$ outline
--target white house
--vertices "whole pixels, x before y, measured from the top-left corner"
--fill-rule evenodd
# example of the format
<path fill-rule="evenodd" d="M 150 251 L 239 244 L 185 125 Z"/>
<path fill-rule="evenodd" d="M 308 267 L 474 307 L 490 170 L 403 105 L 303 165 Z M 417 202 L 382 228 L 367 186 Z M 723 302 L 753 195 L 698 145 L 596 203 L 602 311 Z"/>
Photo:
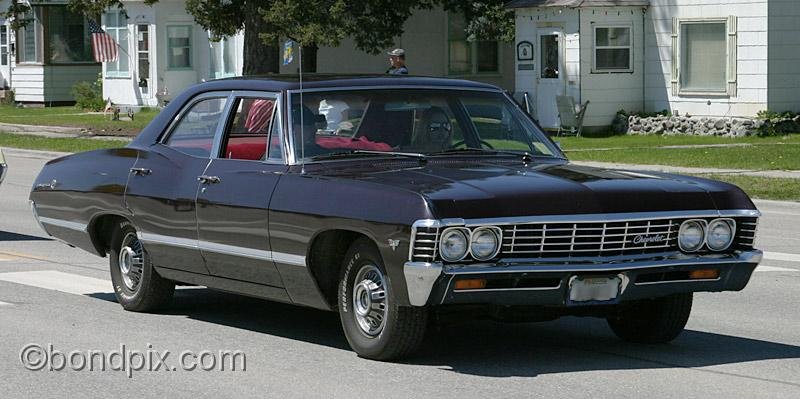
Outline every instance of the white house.
<path fill-rule="evenodd" d="M 559 123 L 555 106 L 555 96 L 571 95 L 578 102 L 590 101 L 585 126 L 609 126 L 617 110 L 654 112 L 664 110 L 698 116 L 753 116 L 760 110 L 800 110 L 800 71 L 797 67 L 800 51 L 800 0 L 514 0 L 507 5 L 516 12 L 516 44 L 518 51 L 516 66 L 516 90 L 529 92 L 534 99 L 534 111 L 544 128 L 556 127 Z"/>
<path fill-rule="evenodd" d="M 243 60 L 243 33 L 216 43 L 209 40 L 208 32 L 204 31 L 185 10 L 185 2 L 178 0 L 161 0 L 152 6 L 145 5 L 143 1 L 123 1 L 127 16 L 114 9 L 102 16 L 103 26 L 129 55 L 114 63 L 105 63 L 103 67 L 104 96 L 119 105 L 150 106 L 157 104 L 157 94 L 168 99 L 189 86 L 204 80 L 241 75 Z M 485 81 L 513 90 L 514 84 L 513 44 L 493 41 L 467 42 L 463 18 L 440 10 L 426 10 L 415 13 L 405 24 L 405 33 L 397 38 L 396 46 L 405 48 L 409 67 L 414 75 L 449 76 Z M 351 41 L 346 41 L 336 48 L 319 48 L 317 56 L 317 73 L 382 73 L 389 67 L 386 54 L 372 55 L 357 50 Z M 281 66 L 281 73 L 296 73 L 298 66 L 296 62 L 287 66 Z"/>
<path fill-rule="evenodd" d="M 31 22 L 14 34 L 6 18 L 0 18 L 0 86 L 13 88 L 17 101 L 41 104 L 54 104 L 73 102 L 71 91 L 72 86 L 79 81 L 95 81 L 100 73 L 100 64 L 94 62 L 91 51 L 91 43 L 85 18 L 68 10 L 66 0 L 30 0 L 31 11 L 23 17 Z M 9 0 L 1 0 L 0 10 L 5 11 L 9 6 Z"/>

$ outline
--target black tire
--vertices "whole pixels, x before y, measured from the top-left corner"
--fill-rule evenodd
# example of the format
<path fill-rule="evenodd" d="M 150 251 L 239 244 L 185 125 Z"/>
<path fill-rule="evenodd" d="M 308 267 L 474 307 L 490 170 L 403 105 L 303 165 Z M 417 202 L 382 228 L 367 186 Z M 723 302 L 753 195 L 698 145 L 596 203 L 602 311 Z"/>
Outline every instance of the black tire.
<path fill-rule="evenodd" d="M 383 361 L 394 360 L 409 356 L 417 350 L 423 341 L 428 319 L 428 308 L 398 306 L 391 283 L 380 255 L 374 244 L 366 239 L 359 239 L 352 244 L 347 253 L 341 270 L 338 291 L 338 310 L 345 335 L 352 349 L 361 357 Z M 359 325 L 359 317 L 354 300 L 354 290 L 357 284 L 378 279 L 382 276 L 382 284 L 378 284 L 384 291 L 385 302 L 380 303 L 385 311 L 382 327 L 378 333 L 371 334 Z M 357 282 L 356 278 L 366 272 L 365 277 Z M 381 272 L 376 274 L 375 267 Z M 373 277 L 369 278 L 371 272 Z"/>
<path fill-rule="evenodd" d="M 155 270 L 146 251 L 137 239 L 134 244 L 126 240 L 133 240 L 136 236 L 136 229 L 127 221 L 122 221 L 112 235 L 111 246 L 109 253 L 111 278 L 117 300 L 125 310 L 140 312 L 149 312 L 162 309 L 169 304 L 174 293 L 175 283 L 160 276 Z M 120 252 L 124 251 L 123 241 L 132 246 L 124 245 L 128 248 L 136 247 L 137 242 L 141 253 L 141 264 L 138 283 L 131 287 L 130 276 L 127 281 L 120 267 Z"/>
<path fill-rule="evenodd" d="M 650 344 L 667 343 L 678 337 L 683 330 L 690 316 L 693 299 L 692 293 L 682 293 L 654 299 L 641 300 L 630 304 L 621 305 L 616 313 L 607 318 L 608 324 L 616 335 L 623 340 L 630 342 Z"/>

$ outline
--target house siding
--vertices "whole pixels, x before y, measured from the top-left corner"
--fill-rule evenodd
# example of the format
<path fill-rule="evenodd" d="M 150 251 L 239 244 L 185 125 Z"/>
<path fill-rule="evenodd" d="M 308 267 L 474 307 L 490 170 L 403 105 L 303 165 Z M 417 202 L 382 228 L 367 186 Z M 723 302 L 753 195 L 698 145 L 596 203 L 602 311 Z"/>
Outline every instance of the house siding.
<path fill-rule="evenodd" d="M 798 23 L 800 19 L 800 3 L 796 0 L 769 0 L 769 11 L 768 86 L 768 109 L 779 112 L 786 111 L 800 111 L 800 59 L 800 27 Z"/>
<path fill-rule="evenodd" d="M 643 78 L 645 73 L 644 62 L 645 57 L 642 8 L 638 7 L 616 7 L 612 9 L 606 8 L 591 8 L 581 9 L 581 31 L 584 43 L 580 51 L 581 89 L 580 102 L 590 101 L 584 122 L 585 126 L 606 126 L 611 124 L 613 116 L 621 109 L 637 112 L 643 109 L 644 88 Z M 632 51 L 633 55 L 632 66 L 633 72 L 607 73 L 593 73 L 594 48 L 594 24 L 628 26 L 632 27 Z"/>
<path fill-rule="evenodd" d="M 645 111 L 669 110 L 683 114 L 717 116 L 754 116 L 758 111 L 767 108 L 768 96 L 768 0 L 651 0 L 651 4 L 647 12 L 645 22 L 646 39 L 645 88 Z M 738 21 L 737 40 L 737 92 L 735 96 L 703 96 L 673 95 L 671 90 L 672 40 L 672 18 L 726 18 L 731 15 L 736 16 Z"/>
<path fill-rule="evenodd" d="M 28 102 L 44 103 L 45 99 L 44 92 L 44 65 L 35 65 L 17 64 L 14 70 L 12 82 L 15 94 L 15 101 Z"/>

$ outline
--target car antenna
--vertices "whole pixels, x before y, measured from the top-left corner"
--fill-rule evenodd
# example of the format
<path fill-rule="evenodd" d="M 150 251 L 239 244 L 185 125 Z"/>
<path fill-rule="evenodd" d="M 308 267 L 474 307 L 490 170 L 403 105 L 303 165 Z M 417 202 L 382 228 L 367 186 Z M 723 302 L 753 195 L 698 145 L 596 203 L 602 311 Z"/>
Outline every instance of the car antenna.
<path fill-rule="evenodd" d="M 298 55 L 299 77 L 300 95 L 299 93 L 300 101 L 300 115 L 301 155 L 301 174 L 305 174 L 305 159 L 304 152 L 305 148 L 304 133 L 304 118 L 303 111 L 304 113 L 303 90 L 303 81 L 302 77 L 303 75 L 302 52 L 302 46 L 298 41 Z"/>

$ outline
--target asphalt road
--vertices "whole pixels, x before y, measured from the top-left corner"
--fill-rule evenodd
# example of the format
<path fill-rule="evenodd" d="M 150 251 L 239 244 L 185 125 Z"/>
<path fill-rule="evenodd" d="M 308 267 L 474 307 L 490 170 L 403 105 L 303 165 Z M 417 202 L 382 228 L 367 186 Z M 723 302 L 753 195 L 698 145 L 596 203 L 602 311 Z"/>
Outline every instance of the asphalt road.
<path fill-rule="evenodd" d="M 744 291 L 733 293 L 698 293 L 687 329 L 673 344 L 656 346 L 626 344 L 616 339 L 602 319 L 566 318 L 553 322 L 529 324 L 500 324 L 489 322 L 467 322 L 430 333 L 421 355 L 402 363 L 383 363 L 361 359 L 349 350 L 335 314 L 221 293 L 201 288 L 180 289 L 170 310 L 162 314 L 140 314 L 123 311 L 114 301 L 105 260 L 46 238 L 29 213 L 27 199 L 32 180 L 45 162 L 44 156 L 6 152 L 11 169 L 0 189 L 0 398 L 83 397 L 372 397 L 708 397 L 800 397 L 800 209 L 800 205 L 761 201 L 757 204 L 764 214 L 760 225 L 759 245 L 768 255 Z M 51 359 L 43 371 L 26 370 L 20 359 L 21 350 L 29 344 L 39 344 Z M 245 353 L 244 369 L 218 371 L 225 350 Z M 91 357 L 89 351 L 103 351 L 108 357 L 105 371 L 101 371 L 103 357 Z M 122 360 L 123 344 L 131 367 L 121 371 Z M 42 359 L 39 352 L 27 352 L 31 364 Z M 204 363 L 192 370 L 184 370 L 194 364 L 194 355 Z M 91 359 L 95 367 L 81 366 L 80 359 Z M 168 350 L 164 369 L 158 362 Z M 73 357 L 65 363 L 59 353 Z"/>

